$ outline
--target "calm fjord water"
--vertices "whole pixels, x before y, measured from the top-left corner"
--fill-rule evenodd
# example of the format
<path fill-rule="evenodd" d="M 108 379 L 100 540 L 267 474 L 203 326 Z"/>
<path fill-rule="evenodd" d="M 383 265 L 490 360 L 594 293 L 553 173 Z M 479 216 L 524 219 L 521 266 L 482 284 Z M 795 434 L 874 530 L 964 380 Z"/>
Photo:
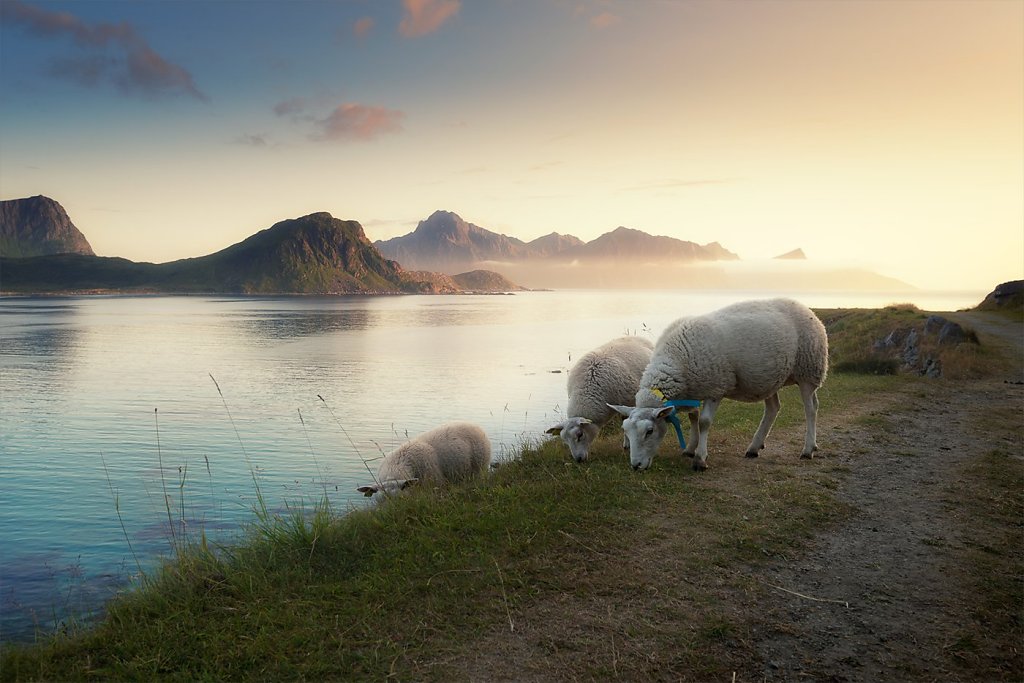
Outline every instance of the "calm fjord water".
<path fill-rule="evenodd" d="M 482 424 L 491 438 L 496 459 L 511 454 L 564 415 L 566 371 L 572 360 L 610 338 L 627 333 L 655 338 L 671 320 L 761 295 L 741 292 L 636 292 L 575 291 L 522 293 L 514 296 L 278 297 L 94 297 L 0 298 L 0 640 L 24 640 L 59 626 L 67 616 L 92 614 L 136 573 L 170 550 L 168 507 L 176 529 L 228 541 L 253 514 L 255 476 L 270 509 L 303 503 L 309 507 L 326 493 L 335 511 L 366 505 L 354 488 L 369 478 L 363 460 L 379 457 L 407 438 L 447 420 L 464 419 Z M 796 295 L 810 306 L 879 306 L 908 299 L 928 310 L 947 310 L 976 304 L 983 296 L 977 292 L 945 295 Z"/>

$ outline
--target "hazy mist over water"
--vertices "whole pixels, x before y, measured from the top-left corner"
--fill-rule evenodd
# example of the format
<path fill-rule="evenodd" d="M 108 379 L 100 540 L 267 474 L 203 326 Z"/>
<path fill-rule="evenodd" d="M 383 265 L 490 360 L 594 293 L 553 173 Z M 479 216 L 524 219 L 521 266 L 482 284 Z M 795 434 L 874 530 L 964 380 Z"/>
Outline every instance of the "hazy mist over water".
<path fill-rule="evenodd" d="M 365 463 L 416 434 L 452 419 L 480 423 L 491 437 L 495 458 L 508 457 L 564 416 L 566 372 L 573 360 L 612 337 L 632 333 L 654 339 L 671 320 L 761 295 L 748 292 L 622 291 L 527 292 L 510 296 L 272 297 L 33 297 L 0 299 L 0 590 L 0 639 L 29 639 L 35 627 L 50 630 L 69 614 L 89 614 L 138 571 L 117 517 L 119 508 L 137 557 L 145 568 L 170 549 L 164 489 L 177 527 L 220 540 L 232 538 L 250 515 L 255 499 L 253 472 L 272 510 L 296 503 L 310 507 L 326 493 L 335 512 L 367 504 L 354 488 L 368 479 Z M 985 292 L 919 293 L 834 293 L 796 296 L 812 307 L 874 307 L 908 300 L 927 310 L 949 310 L 976 305 Z"/>

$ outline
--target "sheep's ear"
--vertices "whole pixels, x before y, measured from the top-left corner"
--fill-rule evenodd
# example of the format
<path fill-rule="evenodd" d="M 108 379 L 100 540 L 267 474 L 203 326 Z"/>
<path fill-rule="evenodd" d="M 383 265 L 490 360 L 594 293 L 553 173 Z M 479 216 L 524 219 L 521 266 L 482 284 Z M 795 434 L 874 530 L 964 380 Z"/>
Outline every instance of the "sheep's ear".
<path fill-rule="evenodd" d="M 667 406 L 660 409 L 655 415 L 655 419 L 666 419 L 675 413 L 676 409 L 674 406 Z"/>
<path fill-rule="evenodd" d="M 412 478 L 410 479 L 402 480 L 399 487 L 401 491 L 406 488 L 419 482 L 419 478 Z"/>
<path fill-rule="evenodd" d="M 565 426 L 565 421 L 559 424 L 551 427 L 547 429 L 545 433 L 552 435 L 559 435 Z"/>
<path fill-rule="evenodd" d="M 357 488 L 356 490 L 364 494 L 364 496 L 369 497 L 373 496 L 380 489 L 375 485 L 365 485 Z"/>
<path fill-rule="evenodd" d="M 617 405 L 609 404 L 605 404 L 620 414 L 628 418 L 634 409 L 632 407 Z"/>

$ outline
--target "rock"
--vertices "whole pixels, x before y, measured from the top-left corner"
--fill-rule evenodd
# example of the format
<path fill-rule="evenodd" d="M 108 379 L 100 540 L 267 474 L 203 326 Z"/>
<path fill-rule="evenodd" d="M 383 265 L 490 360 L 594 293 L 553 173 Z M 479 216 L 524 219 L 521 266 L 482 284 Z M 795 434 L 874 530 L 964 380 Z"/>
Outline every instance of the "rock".
<path fill-rule="evenodd" d="M 929 315 L 925 322 L 924 329 L 925 334 L 934 334 L 939 333 L 943 326 L 948 322 L 946 318 L 932 314 L 934 315 Z"/>
<path fill-rule="evenodd" d="M 940 345 L 955 345 L 970 341 L 977 343 L 977 339 L 974 335 L 970 335 L 957 323 L 948 320 L 939 330 L 938 341 Z"/>
<path fill-rule="evenodd" d="M 940 378 L 942 375 L 941 361 L 939 359 L 928 357 L 925 361 L 921 374 L 931 378 Z"/>
<path fill-rule="evenodd" d="M 919 335 L 916 329 L 911 329 L 907 335 L 904 347 L 902 354 L 902 358 L 905 365 L 910 368 L 917 368 L 919 357 Z"/>
<path fill-rule="evenodd" d="M 896 328 L 889 333 L 884 339 L 876 340 L 874 346 L 874 350 L 883 350 L 896 348 L 902 345 L 908 334 L 909 330 L 906 328 Z"/>

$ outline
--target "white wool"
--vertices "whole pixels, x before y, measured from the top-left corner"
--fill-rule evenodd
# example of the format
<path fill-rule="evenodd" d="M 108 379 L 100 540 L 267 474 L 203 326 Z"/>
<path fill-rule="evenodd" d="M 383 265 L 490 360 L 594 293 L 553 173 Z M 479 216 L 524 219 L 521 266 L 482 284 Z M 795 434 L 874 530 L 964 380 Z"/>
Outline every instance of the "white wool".
<path fill-rule="evenodd" d="M 649 340 L 633 336 L 625 336 L 612 340 L 582 356 L 570 370 L 567 382 L 568 400 L 566 420 L 549 429 L 548 433 L 559 434 L 568 447 L 575 461 L 581 462 L 589 458 L 589 448 L 601 428 L 616 413 L 608 404 L 628 402 L 635 393 L 641 376 L 651 357 L 653 345 Z"/>
<path fill-rule="evenodd" d="M 465 480 L 486 473 L 491 462 L 491 450 L 490 441 L 483 429 L 473 423 L 457 422 L 443 425 L 419 435 L 400 446 L 386 456 L 379 466 L 375 485 L 360 488 L 367 496 L 380 491 L 394 492 L 413 482 L 440 484 Z"/>
<path fill-rule="evenodd" d="M 617 410 L 629 416 L 623 424 L 630 442 L 631 461 L 635 469 L 646 469 L 666 431 L 663 400 L 691 399 L 704 401 L 698 426 L 700 433 L 688 450 L 695 447 L 694 469 L 706 468 L 708 430 L 718 405 L 725 398 L 749 402 L 765 401 L 767 411 L 746 453 L 752 457 L 758 454 L 778 412 L 778 392 L 784 385 L 800 385 L 808 427 L 802 457 L 809 457 L 816 448 L 815 421 L 818 401 L 815 392 L 825 381 L 828 363 L 828 344 L 824 326 L 811 310 L 797 302 L 785 298 L 738 303 L 705 315 L 679 319 L 670 325 L 660 337 L 635 395 L 635 409 L 617 405 Z"/>

